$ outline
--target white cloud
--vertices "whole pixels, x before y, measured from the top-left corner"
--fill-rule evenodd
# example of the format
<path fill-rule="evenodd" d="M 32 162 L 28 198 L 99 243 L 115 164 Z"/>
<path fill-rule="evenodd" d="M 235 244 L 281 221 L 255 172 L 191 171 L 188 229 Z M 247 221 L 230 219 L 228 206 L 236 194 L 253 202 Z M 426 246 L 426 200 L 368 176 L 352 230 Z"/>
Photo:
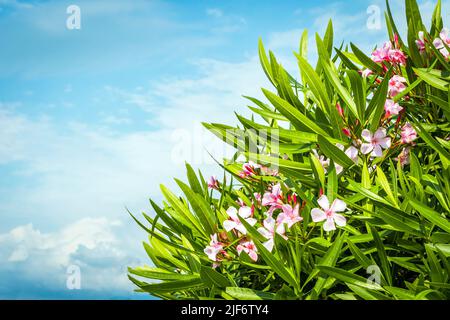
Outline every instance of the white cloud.
<path fill-rule="evenodd" d="M 28 9 L 33 8 L 33 5 L 28 3 L 20 2 L 22 1 L 12 0 L 0 0 L 0 10 L 1 12 L 2 7 L 10 7 L 20 9 Z"/>
<path fill-rule="evenodd" d="M 57 291 L 59 297 L 63 296 L 70 297 L 74 292 L 67 289 L 66 283 L 67 277 L 67 268 L 72 265 L 77 265 L 81 272 L 81 290 L 85 292 L 103 292 L 103 296 L 128 295 L 133 287 L 129 282 L 126 275 L 126 266 L 131 265 L 136 265 L 140 263 L 124 246 L 119 246 L 123 239 L 119 240 L 116 235 L 117 229 L 121 227 L 120 222 L 104 218 L 84 218 L 53 232 L 44 233 L 34 227 L 30 224 L 17 227 L 4 234 L 0 234 L 0 283 L 0 297 L 8 297 L 23 286 L 31 285 L 31 288 L 37 287 L 42 291 Z M 23 294 L 22 298 L 32 297 L 36 293 L 31 290 Z M 16 281 L 8 281 L 13 274 L 18 276 Z"/>
<path fill-rule="evenodd" d="M 223 16 L 223 14 L 222 10 L 215 8 L 210 8 L 206 10 L 206 14 L 209 16 L 211 16 L 215 18 L 219 18 Z"/>

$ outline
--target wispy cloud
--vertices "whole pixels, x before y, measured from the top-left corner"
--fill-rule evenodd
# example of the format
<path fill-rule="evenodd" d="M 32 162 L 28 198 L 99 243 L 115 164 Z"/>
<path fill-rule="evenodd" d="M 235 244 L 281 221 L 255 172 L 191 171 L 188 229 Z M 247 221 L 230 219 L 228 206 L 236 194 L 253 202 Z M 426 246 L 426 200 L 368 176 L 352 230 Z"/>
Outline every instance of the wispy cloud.
<path fill-rule="evenodd" d="M 215 8 L 210 8 L 206 10 L 206 14 L 209 16 L 211 16 L 215 18 L 219 18 L 223 16 L 223 14 L 222 10 Z"/>
<path fill-rule="evenodd" d="M 6 233 L 0 234 L 0 292 L 0 298 L 10 298 L 16 296 L 19 291 L 22 298 L 32 298 L 46 296 L 46 298 L 76 297 L 84 292 L 96 292 L 112 298 L 116 296 L 125 296 L 133 289 L 126 276 L 126 265 L 137 265 L 140 261 L 118 245 L 122 240 L 117 239 L 116 229 L 120 227 L 120 222 L 104 218 L 84 218 L 54 232 L 44 233 L 29 224 L 17 227 Z M 68 267 L 74 265 L 80 269 L 81 283 L 80 291 L 76 290 L 72 291 L 66 285 L 68 277 Z"/>

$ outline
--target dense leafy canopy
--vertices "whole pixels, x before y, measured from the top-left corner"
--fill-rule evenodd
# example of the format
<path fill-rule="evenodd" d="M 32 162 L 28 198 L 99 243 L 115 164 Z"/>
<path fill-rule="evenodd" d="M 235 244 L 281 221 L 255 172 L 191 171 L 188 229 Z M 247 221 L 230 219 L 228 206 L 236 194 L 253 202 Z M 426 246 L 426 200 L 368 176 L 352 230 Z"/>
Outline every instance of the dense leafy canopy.
<path fill-rule="evenodd" d="M 331 21 L 323 38 L 316 34 L 318 61 L 316 67 L 309 64 L 306 54 L 308 34 L 304 33 L 296 56 L 302 80 L 297 80 L 280 65 L 272 52 L 267 53 L 260 40 L 259 53 L 262 66 L 274 89 L 262 89 L 268 103 L 249 97 L 255 117 L 249 119 L 237 114 L 241 126 L 235 128 L 221 124 L 203 124 L 214 134 L 237 149 L 235 158 L 223 160 L 224 178 L 220 181 L 213 177 L 208 181 L 187 164 L 187 183 L 175 179 L 184 196 L 180 197 L 161 185 L 165 200 L 162 206 L 150 201 L 155 215 L 143 214 L 145 222 L 136 221 L 150 236 L 144 247 L 154 265 L 129 269 L 129 277 L 141 291 L 166 299 L 448 299 L 450 295 L 450 168 L 450 98 L 449 32 L 442 24 L 440 0 L 433 15 L 430 30 L 426 30 L 415 0 L 406 0 L 407 39 L 400 39 L 387 3 L 386 21 L 390 39 L 369 57 L 353 44 L 347 47 L 334 48 Z"/>

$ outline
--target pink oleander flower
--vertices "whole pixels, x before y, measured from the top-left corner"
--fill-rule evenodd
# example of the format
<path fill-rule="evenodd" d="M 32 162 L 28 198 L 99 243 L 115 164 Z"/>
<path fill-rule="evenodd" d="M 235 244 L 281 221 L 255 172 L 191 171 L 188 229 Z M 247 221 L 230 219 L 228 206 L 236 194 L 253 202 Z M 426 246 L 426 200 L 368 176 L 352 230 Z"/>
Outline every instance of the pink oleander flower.
<path fill-rule="evenodd" d="M 450 58 L 450 54 L 445 46 L 445 44 L 450 47 L 450 30 L 446 28 L 444 28 L 439 34 L 439 38 L 434 39 L 433 44 L 435 48 L 439 50 L 439 51 L 447 60 Z"/>
<path fill-rule="evenodd" d="M 412 143 L 416 138 L 417 140 L 417 133 L 413 127 L 410 123 L 407 123 L 402 127 L 401 132 L 401 142 L 405 144 L 408 144 Z"/>
<path fill-rule="evenodd" d="M 363 69 L 361 72 L 361 74 L 363 78 L 367 78 L 369 76 L 373 74 L 373 71 L 369 69 L 365 68 L 367 69 Z"/>
<path fill-rule="evenodd" d="M 223 244 L 217 240 L 217 234 L 215 234 L 210 236 L 211 238 L 210 245 L 208 246 L 204 249 L 204 253 L 208 256 L 209 259 L 216 262 L 217 261 L 217 255 L 223 251 Z"/>
<path fill-rule="evenodd" d="M 371 153 L 371 157 L 381 157 L 383 152 L 382 149 L 386 149 L 390 147 L 391 143 L 391 138 L 386 136 L 386 129 L 382 128 L 378 128 L 376 132 L 373 135 L 369 130 L 365 129 L 362 132 L 362 139 L 367 142 L 361 145 L 361 153 L 366 154 Z"/>
<path fill-rule="evenodd" d="M 265 242 L 263 244 L 267 250 L 271 252 L 273 250 L 275 233 L 277 233 L 287 240 L 287 238 L 284 234 L 285 230 L 283 225 L 277 227 L 275 219 L 274 219 L 270 216 L 263 221 L 263 223 L 264 227 L 262 227 L 258 228 L 258 232 L 268 240 Z"/>
<path fill-rule="evenodd" d="M 447 28 L 443 28 L 441 32 L 440 33 L 440 37 L 435 39 L 433 42 L 433 44 L 441 53 L 447 60 L 450 58 L 450 54 L 448 50 L 445 45 L 450 46 L 450 30 Z"/>
<path fill-rule="evenodd" d="M 433 45 L 434 45 L 436 49 L 438 49 L 440 52 L 444 57 L 444 58 L 448 60 L 450 56 L 450 54 L 446 47 L 444 45 L 441 39 L 437 38 L 433 41 Z"/>
<path fill-rule="evenodd" d="M 344 151 L 344 146 L 338 143 L 338 144 L 335 145 L 341 150 L 356 164 L 358 163 L 358 149 L 353 146 L 351 146 Z M 335 162 L 336 173 L 339 174 L 343 171 L 343 167 L 340 165 L 336 163 Z"/>
<path fill-rule="evenodd" d="M 248 254 L 251 259 L 255 262 L 258 260 L 257 249 L 253 241 L 244 241 L 246 242 L 241 242 L 236 248 L 239 255 L 243 252 L 241 251 L 243 251 Z"/>
<path fill-rule="evenodd" d="M 406 56 L 401 50 L 397 49 L 391 49 L 389 52 L 389 60 L 392 64 L 393 63 L 404 65 L 406 64 Z"/>
<path fill-rule="evenodd" d="M 383 47 L 376 49 L 372 54 L 372 60 L 377 63 L 380 63 L 384 61 L 389 61 L 389 53 L 392 48 L 392 43 L 390 42 L 385 42 L 383 46 Z"/>
<path fill-rule="evenodd" d="M 262 206 L 270 206 L 270 207 L 267 213 L 272 214 L 274 210 L 279 209 L 282 207 L 283 203 L 283 197 L 280 183 L 276 184 L 271 187 L 271 191 L 264 194 L 261 202 Z"/>
<path fill-rule="evenodd" d="M 342 215 L 335 212 L 342 212 L 346 210 L 346 206 L 345 202 L 339 199 L 335 199 L 330 206 L 327 196 L 323 195 L 317 200 L 321 209 L 317 208 L 312 209 L 311 212 L 312 222 L 320 222 L 326 220 L 323 225 L 323 229 L 328 232 L 336 229 L 335 224 L 342 227 L 346 225 L 346 218 Z"/>
<path fill-rule="evenodd" d="M 313 149 L 312 151 L 314 155 L 319 161 L 323 168 L 325 173 L 327 172 L 327 168 L 328 168 L 330 164 L 330 160 L 326 158 L 322 155 L 319 156 L 317 150 Z"/>
<path fill-rule="evenodd" d="M 211 176 L 209 179 L 208 183 L 208 187 L 211 189 L 215 189 L 218 190 L 219 188 L 219 182 L 215 176 Z"/>
<path fill-rule="evenodd" d="M 344 112 L 340 104 L 338 103 L 337 102 L 336 107 L 338 112 L 341 117 L 345 116 L 344 115 Z"/>
<path fill-rule="evenodd" d="M 450 29 L 444 27 L 441 31 L 440 33 L 440 37 L 442 40 L 443 41 L 449 46 L 450 46 Z"/>
<path fill-rule="evenodd" d="M 243 167 L 243 171 L 240 172 L 239 176 L 243 178 L 249 177 L 250 176 L 257 175 L 257 171 L 255 170 L 260 170 L 261 168 L 261 166 L 257 164 L 252 161 L 247 162 L 249 163 L 244 163 L 242 169 Z"/>
<path fill-rule="evenodd" d="M 287 224 L 288 228 L 291 228 L 294 224 L 303 220 L 303 219 L 299 214 L 299 204 L 296 204 L 293 209 L 292 206 L 288 204 L 286 204 L 282 206 L 282 213 L 279 214 L 276 221 L 279 226 L 280 227 L 278 228 L 285 228 L 280 226 Z M 284 230 L 280 229 L 281 230 L 279 231 Z"/>
<path fill-rule="evenodd" d="M 424 33 L 423 31 L 419 31 L 418 35 L 419 39 L 415 41 L 416 45 L 419 50 L 419 51 L 422 55 L 424 53 L 426 48 L 425 45 Z"/>
<path fill-rule="evenodd" d="M 245 227 L 240 220 L 239 216 L 243 218 L 248 223 L 252 226 L 256 224 L 257 220 L 251 217 L 252 213 L 252 207 L 242 206 L 244 207 L 239 208 L 239 212 L 235 207 L 231 207 L 226 211 L 230 219 L 224 221 L 223 224 L 224 229 L 228 232 L 235 229 L 245 235 L 247 231 Z"/>
<path fill-rule="evenodd" d="M 393 115 L 398 115 L 401 110 L 403 110 L 403 107 L 402 107 L 397 103 L 390 99 L 386 99 L 386 101 L 384 107 L 386 114 L 387 119 Z"/>
<path fill-rule="evenodd" d="M 387 62 L 404 65 L 406 62 L 406 56 L 400 49 L 394 48 L 393 47 L 391 42 L 387 42 L 380 48 L 375 50 L 372 54 L 372 59 L 374 62 L 381 63 L 385 61 Z"/>
<path fill-rule="evenodd" d="M 244 201 L 240 198 L 239 197 L 236 201 L 237 204 L 241 207 L 245 207 L 246 205 Z"/>
<path fill-rule="evenodd" d="M 404 83 L 406 83 L 406 79 L 405 78 L 398 75 L 394 75 L 389 81 L 389 96 L 394 97 L 405 89 L 406 87 Z"/>
<path fill-rule="evenodd" d="M 278 176 L 279 174 L 278 170 L 267 168 L 269 167 L 261 166 L 260 169 L 264 175 L 271 176 Z"/>
<path fill-rule="evenodd" d="M 410 147 L 405 147 L 407 148 L 404 148 L 395 160 L 399 161 L 402 167 L 410 163 Z"/>
<path fill-rule="evenodd" d="M 347 128 L 343 128 L 342 131 L 347 137 L 351 137 L 351 133 L 349 129 Z"/>

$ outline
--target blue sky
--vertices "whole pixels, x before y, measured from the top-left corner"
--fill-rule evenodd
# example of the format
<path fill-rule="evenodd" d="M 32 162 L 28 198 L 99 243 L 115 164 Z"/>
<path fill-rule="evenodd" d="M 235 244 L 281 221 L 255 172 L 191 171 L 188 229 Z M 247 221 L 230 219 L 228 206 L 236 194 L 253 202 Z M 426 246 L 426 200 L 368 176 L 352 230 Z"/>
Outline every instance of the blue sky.
<path fill-rule="evenodd" d="M 353 41 L 367 51 L 385 38 L 385 29 L 369 30 L 366 26 L 368 5 L 378 5 L 384 11 L 384 1 L 250 1 L 233 0 L 159 1 L 34 1 L 0 0 L 0 298 L 86 299 L 146 298 L 132 292 L 133 287 L 126 279 L 126 266 L 148 263 L 141 246 L 145 236 L 126 214 L 125 206 L 135 213 L 149 210 L 148 197 L 160 201 L 159 184 L 173 186 L 172 177 L 184 177 L 183 161 L 188 161 L 208 174 L 219 172 L 205 150 L 219 156 L 228 152 L 212 135 L 204 134 L 199 125 L 201 121 L 235 124 L 233 110 L 244 114 L 246 103 L 241 94 L 261 97 L 260 86 L 269 87 L 257 60 L 257 41 L 259 36 L 292 74 L 297 77 L 292 51 L 297 50 L 302 29 L 322 33 L 329 18 L 333 19 L 336 31 L 336 43 Z M 66 289 L 66 268 L 76 264 L 81 270 L 81 290 Z M 81 8 L 81 30 L 66 29 L 67 8 L 72 3 Z M 402 1 L 392 1 L 393 10 L 402 27 Z M 422 1 L 421 5 L 427 18 L 433 9 L 434 1 Z M 444 20 L 448 22 L 450 1 L 444 1 Z M 314 45 L 311 41 L 310 56 L 314 60 Z"/>

